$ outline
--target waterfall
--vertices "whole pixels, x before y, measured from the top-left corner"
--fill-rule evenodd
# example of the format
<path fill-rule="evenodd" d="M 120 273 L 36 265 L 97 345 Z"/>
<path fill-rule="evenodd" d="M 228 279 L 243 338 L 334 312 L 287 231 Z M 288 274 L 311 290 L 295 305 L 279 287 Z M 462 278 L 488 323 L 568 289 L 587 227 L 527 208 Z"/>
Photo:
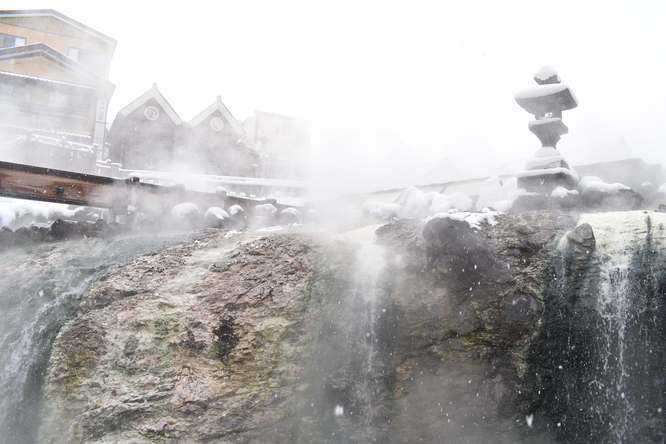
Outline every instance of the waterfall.
<path fill-rule="evenodd" d="M 141 255 L 189 240 L 196 235 L 151 235 L 112 240 L 89 239 L 5 250 L 0 256 L 0 266 L 4 272 L 0 276 L 0 379 L 0 439 L 4 443 L 17 443 L 24 444 L 33 442 L 40 423 L 43 384 L 53 343 L 61 327 L 77 315 L 80 297 L 95 276 L 112 265 L 125 262 Z"/>
<path fill-rule="evenodd" d="M 346 271 L 336 270 L 334 274 L 324 270 L 317 276 L 313 299 L 320 307 L 322 326 L 313 345 L 313 357 L 305 390 L 301 402 L 302 414 L 296 434 L 291 437 L 296 442 L 361 442 L 365 443 L 380 442 L 389 424 L 387 407 L 393 382 L 392 345 L 395 323 L 392 319 L 394 315 L 385 270 L 384 249 L 375 244 L 376 237 L 374 233 L 378 226 L 371 226 L 346 233 L 337 239 L 343 246 L 324 267 L 344 265 Z"/>
<path fill-rule="evenodd" d="M 546 289 L 546 309 L 541 337 L 537 346 L 532 349 L 531 361 L 536 364 L 527 378 L 537 382 L 533 388 L 540 400 L 533 407 L 540 403 L 547 419 L 547 425 L 559 441 L 594 443 L 662 442 L 666 437 L 666 419 L 663 410 L 666 405 L 666 261 L 666 215 L 657 213 L 624 212 L 583 215 L 578 223 L 588 223 L 593 227 L 597 247 L 587 259 L 576 258 L 562 250 L 551 270 Z"/>

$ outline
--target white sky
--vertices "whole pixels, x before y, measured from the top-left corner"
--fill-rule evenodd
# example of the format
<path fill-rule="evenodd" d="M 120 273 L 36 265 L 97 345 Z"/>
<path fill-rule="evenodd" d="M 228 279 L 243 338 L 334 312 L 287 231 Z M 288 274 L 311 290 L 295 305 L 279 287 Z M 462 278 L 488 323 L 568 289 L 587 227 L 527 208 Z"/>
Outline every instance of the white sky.
<path fill-rule="evenodd" d="M 56 10 L 118 40 L 109 78 L 117 87 L 108 112 L 110 122 L 118 110 L 149 89 L 154 82 L 184 121 L 191 119 L 220 96 L 235 117 L 241 121 L 255 109 L 310 119 L 313 124 L 311 157 L 315 179 L 338 177 L 350 183 L 361 177 L 374 179 L 373 186 L 386 187 L 409 175 L 415 165 L 449 157 L 460 169 L 477 176 L 506 162 L 515 162 L 531 156 L 541 143 L 526 128 L 532 117 L 515 103 L 513 96 L 518 90 L 535 85 L 531 75 L 544 64 L 553 65 L 579 98 L 579 108 L 564 112 L 563 119 L 570 131 L 557 146 L 572 165 L 637 156 L 666 165 L 666 133 L 665 116 L 666 82 L 660 78 L 666 64 L 666 3 L 662 0 L 461 1 L 265 0 L 178 2 L 178 7 L 165 7 L 165 1 L 6 0 L 1 9 L 47 8 Z M 623 137 L 628 148 L 618 148 Z"/>

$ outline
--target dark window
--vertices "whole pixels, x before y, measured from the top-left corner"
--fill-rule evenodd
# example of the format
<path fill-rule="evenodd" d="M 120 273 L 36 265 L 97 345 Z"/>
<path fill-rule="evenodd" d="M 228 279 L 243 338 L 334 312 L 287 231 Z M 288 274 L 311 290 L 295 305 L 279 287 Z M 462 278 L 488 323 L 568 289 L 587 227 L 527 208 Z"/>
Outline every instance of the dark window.
<path fill-rule="evenodd" d="M 17 46 L 21 46 L 26 44 L 26 39 L 22 37 L 15 36 L 6 34 L 0 34 L 0 48 L 4 48 Z"/>
<path fill-rule="evenodd" d="M 24 101 L 26 98 L 26 88 L 25 86 L 9 84 L 5 83 L 0 83 L 0 99 L 7 99 L 20 101 Z"/>

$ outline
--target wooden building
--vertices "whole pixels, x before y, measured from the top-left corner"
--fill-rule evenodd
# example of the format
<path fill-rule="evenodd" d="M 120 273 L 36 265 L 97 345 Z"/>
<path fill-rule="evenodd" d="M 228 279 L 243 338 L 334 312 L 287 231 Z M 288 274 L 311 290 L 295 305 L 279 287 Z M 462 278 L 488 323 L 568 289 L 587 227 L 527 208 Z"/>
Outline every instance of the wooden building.
<path fill-rule="evenodd" d="M 104 147 L 108 104 L 115 87 L 108 79 L 110 65 L 116 45 L 115 40 L 103 34 L 53 10 L 27 10 L 23 11 L 0 11 L 0 159 L 83 172 L 93 172 L 98 154 L 95 147 Z"/>
<path fill-rule="evenodd" d="M 143 170 L 231 176 L 260 177 L 261 152 L 245 144 L 242 140 L 246 133 L 218 96 L 217 100 L 190 121 L 185 123 L 177 114 L 154 84 L 151 89 L 118 112 L 109 131 L 108 140 L 108 158 L 122 165 L 123 170 Z"/>

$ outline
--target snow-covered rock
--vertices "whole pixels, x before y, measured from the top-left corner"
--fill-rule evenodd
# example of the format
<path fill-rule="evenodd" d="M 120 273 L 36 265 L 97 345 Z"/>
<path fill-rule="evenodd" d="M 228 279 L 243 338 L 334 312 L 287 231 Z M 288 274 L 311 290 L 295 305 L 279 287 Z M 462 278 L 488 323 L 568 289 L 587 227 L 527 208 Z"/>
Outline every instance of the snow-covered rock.
<path fill-rule="evenodd" d="M 476 209 L 480 210 L 484 208 L 495 208 L 495 203 L 507 200 L 507 197 L 504 192 L 503 184 L 499 176 L 495 175 L 485 181 L 480 191 L 478 200 L 476 204 Z"/>
<path fill-rule="evenodd" d="M 631 188 L 620 183 L 608 184 L 598 177 L 594 176 L 586 176 L 581 178 L 578 184 L 578 189 L 584 194 L 593 191 L 595 191 L 612 194 L 616 193 L 621 190 L 627 190 Z"/>
<path fill-rule="evenodd" d="M 422 218 L 426 217 L 430 214 L 429 209 L 428 198 L 422 191 L 415 187 L 409 187 L 404 191 L 405 203 L 404 209 L 405 211 L 405 217 L 410 218 Z"/>
<path fill-rule="evenodd" d="M 224 228 L 229 221 L 230 216 L 227 212 L 222 209 L 218 207 L 210 207 L 204 214 L 204 226 L 211 228 Z"/>

